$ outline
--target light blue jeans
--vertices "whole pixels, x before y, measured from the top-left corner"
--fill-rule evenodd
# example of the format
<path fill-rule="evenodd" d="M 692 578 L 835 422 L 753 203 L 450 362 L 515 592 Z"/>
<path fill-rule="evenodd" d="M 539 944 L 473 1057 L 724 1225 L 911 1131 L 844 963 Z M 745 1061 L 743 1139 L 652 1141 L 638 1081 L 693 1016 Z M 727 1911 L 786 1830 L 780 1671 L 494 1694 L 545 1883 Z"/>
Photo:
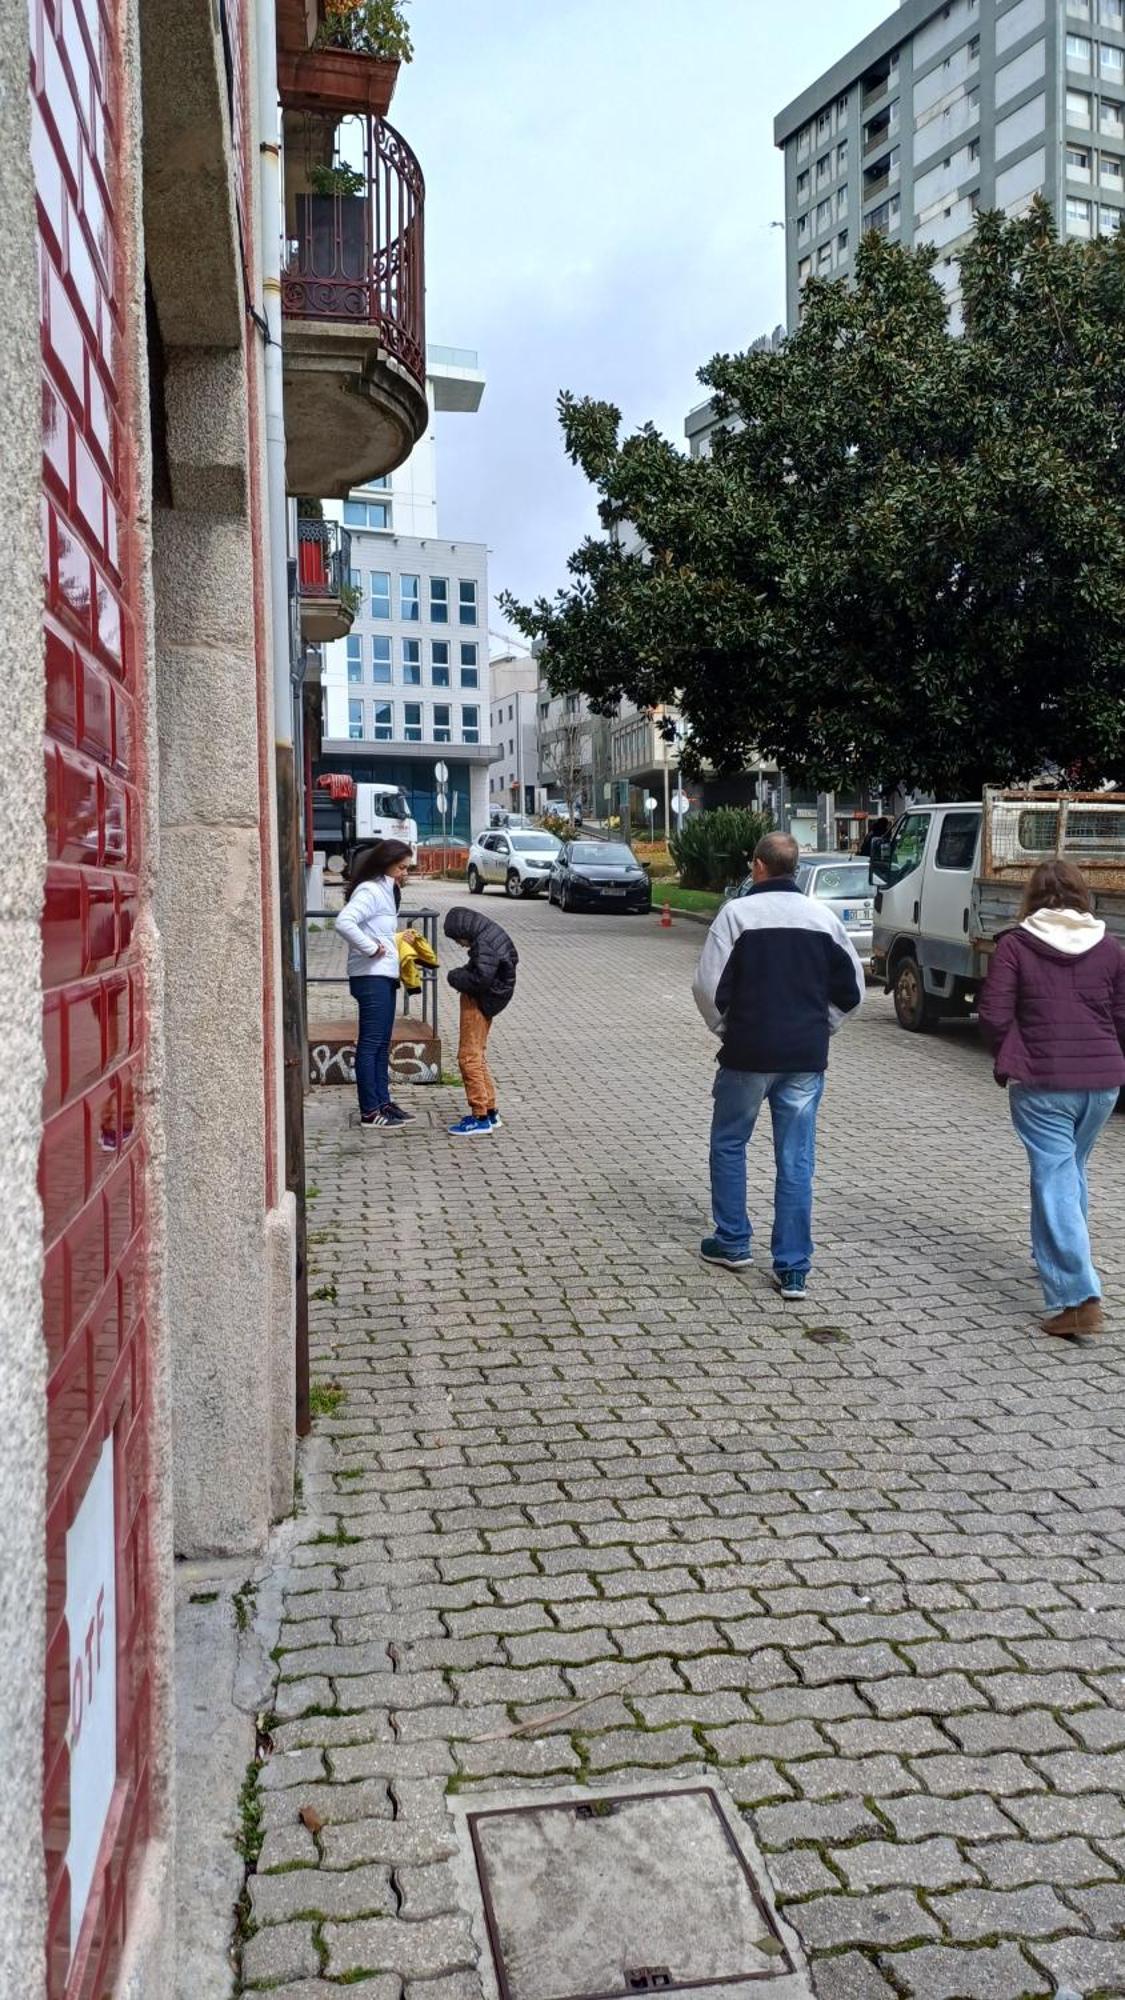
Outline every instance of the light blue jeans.
<path fill-rule="evenodd" d="M 1031 1182 L 1031 1244 L 1047 1308 L 1053 1313 L 1101 1296 L 1101 1283 L 1092 1262 L 1088 1222 L 1087 1160 L 1116 1103 L 1118 1090 L 1082 1091 L 1042 1091 L 1014 1083 L 1008 1088 L 1012 1123 L 1028 1153 Z"/>
<path fill-rule="evenodd" d="M 733 1255 L 749 1255 L 752 1228 L 747 1212 L 746 1150 L 764 1100 L 768 1100 L 771 1112 L 776 1170 L 771 1251 L 774 1270 L 808 1273 L 813 1255 L 811 1221 L 817 1109 L 826 1083 L 823 1072 L 765 1074 L 719 1067 L 714 1080 L 710 1157 L 712 1204 L 716 1238 L 723 1249 Z"/>

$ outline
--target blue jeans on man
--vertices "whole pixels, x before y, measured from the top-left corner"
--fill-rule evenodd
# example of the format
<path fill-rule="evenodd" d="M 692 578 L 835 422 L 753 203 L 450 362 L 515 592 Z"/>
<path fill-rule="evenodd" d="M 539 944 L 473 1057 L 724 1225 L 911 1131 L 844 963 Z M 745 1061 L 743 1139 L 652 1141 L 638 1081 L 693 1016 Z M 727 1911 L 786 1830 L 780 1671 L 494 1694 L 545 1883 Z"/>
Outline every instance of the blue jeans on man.
<path fill-rule="evenodd" d="M 398 990 L 398 981 L 379 975 L 353 976 L 349 982 L 350 991 L 358 1006 L 359 1016 L 355 1061 L 355 1074 L 361 1115 L 368 1115 L 383 1110 L 390 1098 L 389 1061 Z"/>
<path fill-rule="evenodd" d="M 1031 1184 L 1031 1247 L 1049 1312 L 1075 1307 L 1101 1297 L 1101 1283 L 1092 1261 L 1088 1222 L 1087 1160 L 1117 1101 L 1118 1089 L 1099 1090 L 1049 1091 L 1012 1083 L 1008 1088 L 1011 1120 L 1028 1154 Z"/>
<path fill-rule="evenodd" d="M 813 1258 L 811 1223 L 817 1110 L 825 1085 L 824 1072 L 760 1073 L 719 1066 L 714 1080 L 710 1156 L 711 1191 L 716 1241 L 731 1258 L 749 1257 L 753 1229 L 747 1211 L 746 1153 L 763 1103 L 768 1101 L 771 1115 L 776 1169 L 771 1255 L 775 1272 L 807 1275 Z"/>

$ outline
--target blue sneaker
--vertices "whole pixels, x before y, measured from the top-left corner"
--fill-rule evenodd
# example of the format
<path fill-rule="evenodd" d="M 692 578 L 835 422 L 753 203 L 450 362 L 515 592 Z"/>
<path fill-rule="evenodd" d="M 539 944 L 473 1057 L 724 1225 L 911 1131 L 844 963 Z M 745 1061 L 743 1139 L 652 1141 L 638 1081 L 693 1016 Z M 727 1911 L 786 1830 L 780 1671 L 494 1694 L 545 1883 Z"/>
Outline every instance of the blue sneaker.
<path fill-rule="evenodd" d="M 771 1276 L 771 1282 L 784 1300 L 802 1300 L 806 1295 L 806 1273 L 789 1270 L 775 1270 Z"/>
<path fill-rule="evenodd" d="M 749 1269 L 753 1260 L 749 1248 L 744 1252 L 733 1252 L 725 1248 L 717 1237 L 712 1236 L 703 1240 L 699 1247 L 699 1254 L 705 1263 L 736 1271 Z"/>
<path fill-rule="evenodd" d="M 490 1135 L 493 1128 L 488 1116 L 478 1118 L 471 1114 L 467 1114 L 458 1121 L 447 1128 L 450 1136 L 477 1136 Z"/>

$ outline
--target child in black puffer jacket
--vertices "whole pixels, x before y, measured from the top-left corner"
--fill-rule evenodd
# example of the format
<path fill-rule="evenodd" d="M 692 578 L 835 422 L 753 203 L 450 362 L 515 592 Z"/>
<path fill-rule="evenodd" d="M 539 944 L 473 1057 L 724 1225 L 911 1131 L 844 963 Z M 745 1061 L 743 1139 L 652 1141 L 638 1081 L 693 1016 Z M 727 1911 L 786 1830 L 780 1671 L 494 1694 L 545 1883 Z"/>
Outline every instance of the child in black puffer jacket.
<path fill-rule="evenodd" d="M 449 984 L 460 994 L 460 1030 L 458 1061 L 470 1106 L 468 1114 L 448 1129 L 455 1136 L 482 1136 L 499 1128 L 502 1122 L 496 1105 L 495 1088 L 487 1060 L 486 1046 L 493 1019 L 510 1003 L 515 991 L 518 954 L 512 939 L 498 924 L 476 911 L 456 906 L 445 917 L 444 933 L 468 951 L 468 963 L 448 973 Z"/>

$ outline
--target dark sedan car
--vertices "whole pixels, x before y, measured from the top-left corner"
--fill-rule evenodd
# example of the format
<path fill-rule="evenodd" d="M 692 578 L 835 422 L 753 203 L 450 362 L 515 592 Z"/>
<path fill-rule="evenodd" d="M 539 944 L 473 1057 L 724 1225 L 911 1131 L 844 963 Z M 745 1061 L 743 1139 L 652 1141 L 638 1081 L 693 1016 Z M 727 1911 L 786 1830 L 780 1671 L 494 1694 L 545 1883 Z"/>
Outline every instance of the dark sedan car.
<path fill-rule="evenodd" d="M 634 913 L 647 913 L 653 905 L 650 878 L 629 847 L 624 844 L 591 840 L 576 840 L 565 844 L 557 856 L 548 881 L 548 900 L 566 910 L 615 908 Z"/>

